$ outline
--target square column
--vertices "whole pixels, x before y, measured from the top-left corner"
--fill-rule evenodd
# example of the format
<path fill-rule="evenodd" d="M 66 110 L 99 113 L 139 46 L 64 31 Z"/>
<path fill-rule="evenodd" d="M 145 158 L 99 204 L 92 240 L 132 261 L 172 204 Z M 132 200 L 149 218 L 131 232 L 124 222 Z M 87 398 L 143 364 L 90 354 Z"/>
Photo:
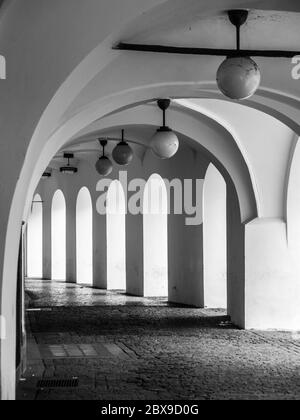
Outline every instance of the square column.
<path fill-rule="evenodd" d="M 100 215 L 94 206 L 93 213 L 93 276 L 94 278 L 93 283 L 95 288 L 103 289 L 107 289 L 107 220 L 106 215 Z"/>
<path fill-rule="evenodd" d="M 127 293 L 134 296 L 144 296 L 143 278 L 144 280 L 144 265 L 143 222 L 143 214 L 133 215 L 128 212 L 126 216 L 126 266 L 127 288 Z"/>
<path fill-rule="evenodd" d="M 169 301 L 175 303 L 183 304 L 202 308 L 204 307 L 203 256 L 203 224 L 196 226 L 186 226 L 186 215 L 178 215 L 170 214 L 169 219 L 169 229 L 168 233 L 169 255 Z"/>
<path fill-rule="evenodd" d="M 246 225 L 245 230 L 245 328 L 263 330 L 269 329 L 290 330 L 300 330 L 300 274 L 296 263 L 292 257 L 288 245 L 286 224 L 281 219 L 256 219 Z"/>
<path fill-rule="evenodd" d="M 241 328 L 245 328 L 245 227 L 241 220 L 238 198 L 234 187 L 230 182 L 227 185 L 227 298 L 228 302 L 227 306 L 229 315 L 233 323 Z"/>
<path fill-rule="evenodd" d="M 66 222 L 66 281 L 69 283 L 76 283 L 77 281 L 76 246 L 76 200 L 71 196 L 66 195 L 66 215 L 67 213 Z"/>
<path fill-rule="evenodd" d="M 46 280 L 51 280 L 51 200 L 45 200 L 43 207 L 43 278 Z"/>

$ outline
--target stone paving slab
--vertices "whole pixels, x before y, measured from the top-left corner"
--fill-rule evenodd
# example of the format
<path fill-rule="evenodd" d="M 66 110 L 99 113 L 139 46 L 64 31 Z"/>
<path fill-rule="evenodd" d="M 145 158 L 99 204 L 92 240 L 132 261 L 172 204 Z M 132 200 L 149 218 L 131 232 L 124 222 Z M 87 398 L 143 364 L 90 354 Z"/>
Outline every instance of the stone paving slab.
<path fill-rule="evenodd" d="M 58 399 L 87 400 L 167 400 L 296 400 L 300 400 L 300 342 L 297 335 L 286 332 L 266 332 L 244 331 L 234 328 L 223 310 L 202 310 L 166 304 L 159 301 L 156 307 L 153 300 L 147 301 L 136 299 L 127 306 L 124 297 L 113 299 L 113 295 L 89 291 L 89 305 L 85 289 L 54 284 L 41 285 L 29 283 L 27 287 L 31 297 L 31 306 L 53 308 L 50 312 L 38 311 L 28 313 L 33 336 L 40 352 L 43 370 L 33 357 L 29 358 L 27 381 L 19 386 L 19 399 L 54 400 Z M 74 376 L 79 377 L 79 387 L 75 389 L 48 389 L 40 390 L 35 387 L 40 377 L 66 379 Z M 46 358 L 41 348 L 51 348 L 57 351 L 57 357 Z M 70 301 L 71 305 L 61 306 L 63 300 Z"/>

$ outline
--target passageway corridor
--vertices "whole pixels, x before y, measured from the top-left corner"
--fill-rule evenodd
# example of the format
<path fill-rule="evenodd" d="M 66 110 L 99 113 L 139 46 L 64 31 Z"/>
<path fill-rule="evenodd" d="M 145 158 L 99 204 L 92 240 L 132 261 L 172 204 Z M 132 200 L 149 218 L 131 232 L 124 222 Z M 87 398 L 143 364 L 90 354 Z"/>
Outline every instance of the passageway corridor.
<path fill-rule="evenodd" d="M 39 400 L 78 400 L 82 399 L 107 400 L 252 399 L 300 399 L 300 337 L 287 333 L 241 331 L 233 327 L 223 310 L 202 310 L 170 305 L 161 299 L 134 298 L 115 292 L 108 292 L 65 283 L 29 280 L 26 285 L 28 350 L 27 374 L 18 387 L 18 399 Z M 67 380 L 78 378 L 78 386 L 54 388 L 54 383 L 38 383 L 41 379 L 58 380 Z"/>

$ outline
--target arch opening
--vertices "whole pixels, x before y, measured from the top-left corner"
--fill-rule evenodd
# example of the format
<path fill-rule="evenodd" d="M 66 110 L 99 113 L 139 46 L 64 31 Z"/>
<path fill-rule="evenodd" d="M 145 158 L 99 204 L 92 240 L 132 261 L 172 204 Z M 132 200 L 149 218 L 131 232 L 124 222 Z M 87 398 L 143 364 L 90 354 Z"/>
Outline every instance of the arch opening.
<path fill-rule="evenodd" d="M 28 278 L 32 278 L 41 279 L 43 278 L 43 204 L 41 196 L 38 193 L 34 198 L 32 204 L 31 212 L 28 219 L 27 230 L 26 259 L 26 272 Z"/>
<path fill-rule="evenodd" d="M 107 290 L 115 290 L 126 291 L 126 218 L 125 220 L 126 212 L 126 204 L 124 191 L 120 181 L 113 181 L 110 186 L 107 195 L 106 206 L 107 212 Z"/>
<path fill-rule="evenodd" d="M 64 195 L 62 191 L 58 189 L 55 193 L 52 200 L 51 217 L 51 274 L 52 280 L 66 281 L 66 203 Z"/>
<path fill-rule="evenodd" d="M 204 184 L 203 199 L 203 216 L 204 268 L 204 306 L 211 308 L 227 309 L 227 188 L 225 180 L 215 166 L 211 164 L 207 171 Z"/>
<path fill-rule="evenodd" d="M 78 192 L 76 207 L 76 278 L 78 284 L 93 285 L 93 211 L 91 195 L 88 188 L 84 187 Z"/>
<path fill-rule="evenodd" d="M 144 297 L 168 297 L 168 195 L 164 181 L 159 174 L 154 174 L 149 179 L 146 185 L 144 193 L 143 210 L 143 223 L 144 245 Z"/>

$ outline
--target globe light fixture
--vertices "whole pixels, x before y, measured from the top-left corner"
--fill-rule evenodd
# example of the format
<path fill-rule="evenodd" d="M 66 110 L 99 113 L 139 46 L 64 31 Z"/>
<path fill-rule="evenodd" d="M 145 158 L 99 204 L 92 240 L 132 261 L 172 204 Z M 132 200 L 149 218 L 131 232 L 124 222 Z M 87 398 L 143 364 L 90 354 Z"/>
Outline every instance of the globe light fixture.
<path fill-rule="evenodd" d="M 124 130 L 122 130 L 122 141 L 117 145 L 113 151 L 113 158 L 114 160 L 118 165 L 125 166 L 129 165 L 133 159 L 134 155 L 132 148 L 129 145 L 124 139 Z"/>
<path fill-rule="evenodd" d="M 235 100 L 244 100 L 252 97 L 260 86 L 261 76 L 258 66 L 250 57 L 232 57 L 227 59 L 223 62 L 218 70 L 217 79 L 218 86 L 222 93 L 229 98 Z"/>
<path fill-rule="evenodd" d="M 251 57 L 262 57 L 268 59 L 272 58 L 277 59 L 291 59 L 300 55 L 300 51 L 282 50 L 264 50 L 260 49 L 242 50 L 240 47 L 240 32 L 241 28 L 247 21 L 249 13 L 247 10 L 229 10 L 227 14 L 232 25 L 236 26 L 237 48 L 233 49 L 198 47 L 176 46 L 167 45 L 139 44 L 120 42 L 112 49 L 123 51 L 147 52 L 163 54 L 190 55 L 194 56 L 196 55 L 204 57 L 228 57 L 221 65 L 217 73 L 217 83 L 220 91 L 230 99 L 239 100 L 250 98 L 256 92 L 260 85 L 261 79 L 261 74 L 258 66 Z"/>
<path fill-rule="evenodd" d="M 242 10 L 233 10 L 228 12 L 228 15 L 231 22 L 236 28 L 237 34 L 237 51 L 235 55 L 226 59 L 219 68 L 217 74 L 217 83 L 220 90 L 226 97 L 235 100 L 244 100 L 252 97 L 260 86 L 261 78 L 261 74 L 258 65 L 249 57 L 243 56 L 240 52 L 240 27 L 246 23 L 248 16 L 248 11 Z"/>
<path fill-rule="evenodd" d="M 106 147 L 108 143 L 107 140 L 99 140 L 100 144 L 103 149 L 103 153 L 102 155 L 99 159 L 96 164 L 96 169 L 98 173 L 102 176 L 106 176 L 110 175 L 113 170 L 113 165 L 110 159 L 106 156 L 105 155 L 105 147 Z"/>
<path fill-rule="evenodd" d="M 154 136 L 151 141 L 151 147 L 153 152 L 155 156 L 161 159 L 169 159 L 173 157 L 177 152 L 179 148 L 179 141 L 177 136 L 170 128 L 166 126 L 166 110 L 169 108 L 171 101 L 167 99 L 162 99 L 157 102 L 158 106 L 163 112 L 163 126 L 159 128 Z"/>
<path fill-rule="evenodd" d="M 78 169 L 70 164 L 70 160 L 75 158 L 73 153 L 64 153 L 64 158 L 67 159 L 68 162 L 67 165 L 60 168 L 60 173 L 68 175 L 73 175 L 77 173 L 78 171 Z"/>

